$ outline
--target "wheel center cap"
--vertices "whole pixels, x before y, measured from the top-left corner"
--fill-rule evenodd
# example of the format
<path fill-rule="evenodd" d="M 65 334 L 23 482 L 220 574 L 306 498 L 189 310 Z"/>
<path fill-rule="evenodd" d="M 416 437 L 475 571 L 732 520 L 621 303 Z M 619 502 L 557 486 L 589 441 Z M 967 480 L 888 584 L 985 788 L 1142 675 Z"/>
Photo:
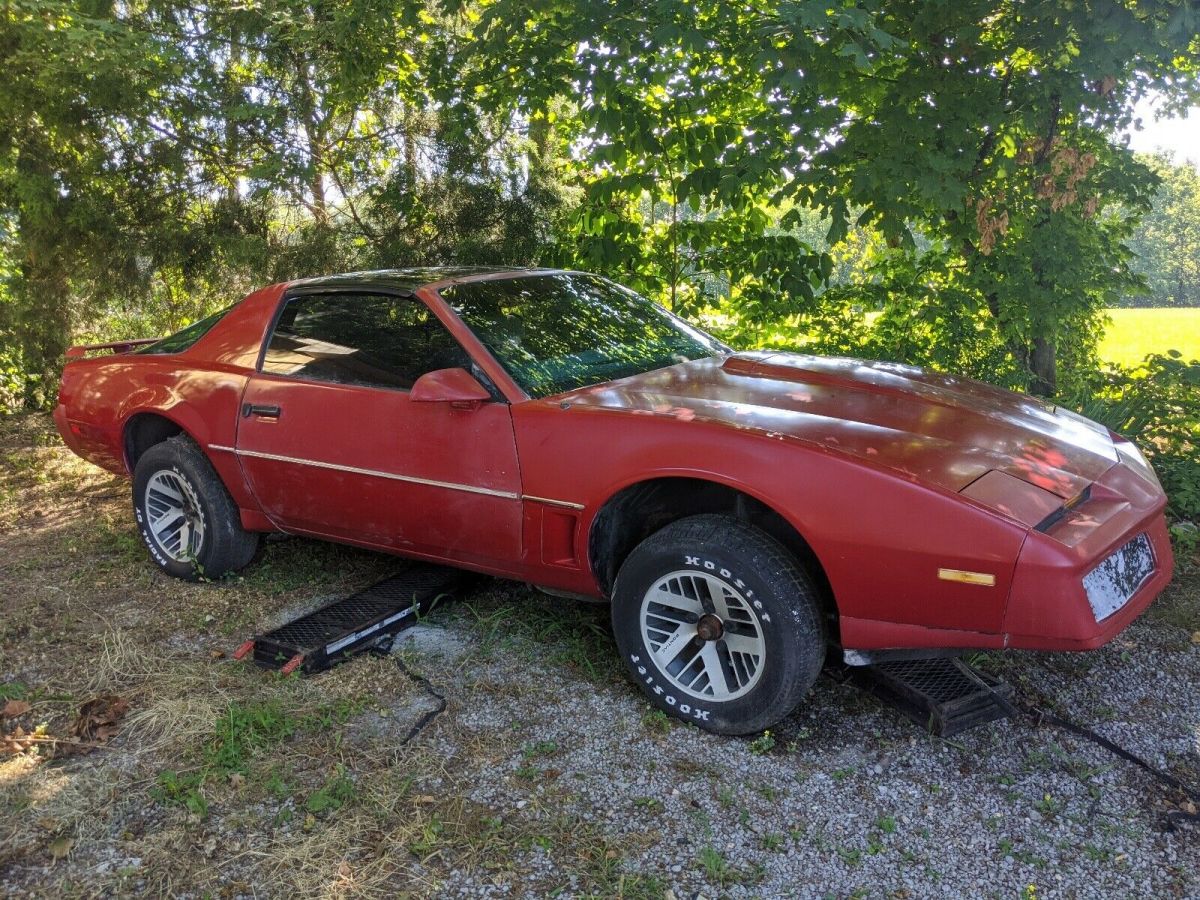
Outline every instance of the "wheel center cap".
<path fill-rule="evenodd" d="M 720 638 L 723 633 L 723 624 L 721 619 L 713 613 L 706 613 L 697 621 L 697 634 L 700 639 L 704 641 L 714 641 Z"/>

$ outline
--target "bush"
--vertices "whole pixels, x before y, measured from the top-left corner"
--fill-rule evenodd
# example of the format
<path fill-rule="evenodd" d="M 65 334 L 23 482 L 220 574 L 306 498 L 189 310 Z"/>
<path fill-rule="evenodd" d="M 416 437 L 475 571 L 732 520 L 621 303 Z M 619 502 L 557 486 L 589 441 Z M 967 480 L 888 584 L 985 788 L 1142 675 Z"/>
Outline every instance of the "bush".
<path fill-rule="evenodd" d="M 1200 361 L 1186 362 L 1178 351 L 1169 351 L 1166 355 L 1152 354 L 1135 368 L 1113 367 L 1097 373 L 1084 391 L 1063 400 L 1064 405 L 1074 406 L 1084 415 L 1137 442 L 1154 467 L 1168 495 L 1170 512 L 1180 520 L 1200 521 Z"/>
<path fill-rule="evenodd" d="M 18 346 L 0 346 L 0 416 L 17 412 L 25 405 L 37 381 L 37 376 L 28 373 Z M 9 343 L 8 336 L 0 332 L 5 344 Z"/>

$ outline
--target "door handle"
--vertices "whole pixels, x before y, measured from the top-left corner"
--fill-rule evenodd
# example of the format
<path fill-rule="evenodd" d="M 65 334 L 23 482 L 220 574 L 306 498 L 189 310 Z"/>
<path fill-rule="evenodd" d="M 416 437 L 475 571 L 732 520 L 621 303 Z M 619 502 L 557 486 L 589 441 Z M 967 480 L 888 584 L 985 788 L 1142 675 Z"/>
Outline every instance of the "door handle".
<path fill-rule="evenodd" d="M 244 403 L 242 407 L 242 417 L 248 417 L 252 415 L 269 418 L 279 418 L 281 411 L 280 405 L 260 405 L 248 403 Z"/>

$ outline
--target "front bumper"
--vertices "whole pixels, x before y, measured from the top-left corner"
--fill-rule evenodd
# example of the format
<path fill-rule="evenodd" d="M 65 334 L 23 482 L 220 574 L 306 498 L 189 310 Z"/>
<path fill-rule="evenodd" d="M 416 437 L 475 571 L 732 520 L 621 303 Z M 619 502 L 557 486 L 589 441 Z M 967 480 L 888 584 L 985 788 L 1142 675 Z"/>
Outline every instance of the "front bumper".
<path fill-rule="evenodd" d="M 1159 488 L 1129 466 L 1122 464 L 1115 466 L 1093 485 L 1090 498 L 1044 534 L 1031 531 L 1017 562 L 1004 619 L 1004 647 L 1054 651 L 1094 649 L 1105 644 L 1131 624 L 1171 581 L 1174 563 L 1164 512 L 1166 499 Z M 1084 577 L 1113 553 L 1141 533 L 1149 538 L 1155 561 L 1155 571 L 1119 610 L 1097 622 L 1084 587 Z"/>

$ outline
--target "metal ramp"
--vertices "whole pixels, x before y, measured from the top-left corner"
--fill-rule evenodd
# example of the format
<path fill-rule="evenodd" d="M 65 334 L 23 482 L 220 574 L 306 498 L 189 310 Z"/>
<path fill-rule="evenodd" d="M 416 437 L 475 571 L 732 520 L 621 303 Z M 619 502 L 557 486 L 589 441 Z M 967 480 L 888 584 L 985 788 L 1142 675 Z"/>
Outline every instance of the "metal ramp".
<path fill-rule="evenodd" d="M 948 737 L 975 726 L 1006 717 L 1010 714 L 1012 690 L 1010 686 L 986 674 L 977 672 L 959 658 L 942 657 L 883 662 L 851 669 L 847 677 L 936 736 Z"/>
<path fill-rule="evenodd" d="M 402 571 L 354 595 L 341 599 L 244 643 L 233 655 L 238 660 L 250 655 L 257 665 L 289 674 L 298 669 L 307 674 L 323 671 L 358 652 L 369 649 L 413 624 L 440 602 L 447 602 L 468 582 L 469 574 L 459 570 L 423 563 L 415 563 Z"/>

